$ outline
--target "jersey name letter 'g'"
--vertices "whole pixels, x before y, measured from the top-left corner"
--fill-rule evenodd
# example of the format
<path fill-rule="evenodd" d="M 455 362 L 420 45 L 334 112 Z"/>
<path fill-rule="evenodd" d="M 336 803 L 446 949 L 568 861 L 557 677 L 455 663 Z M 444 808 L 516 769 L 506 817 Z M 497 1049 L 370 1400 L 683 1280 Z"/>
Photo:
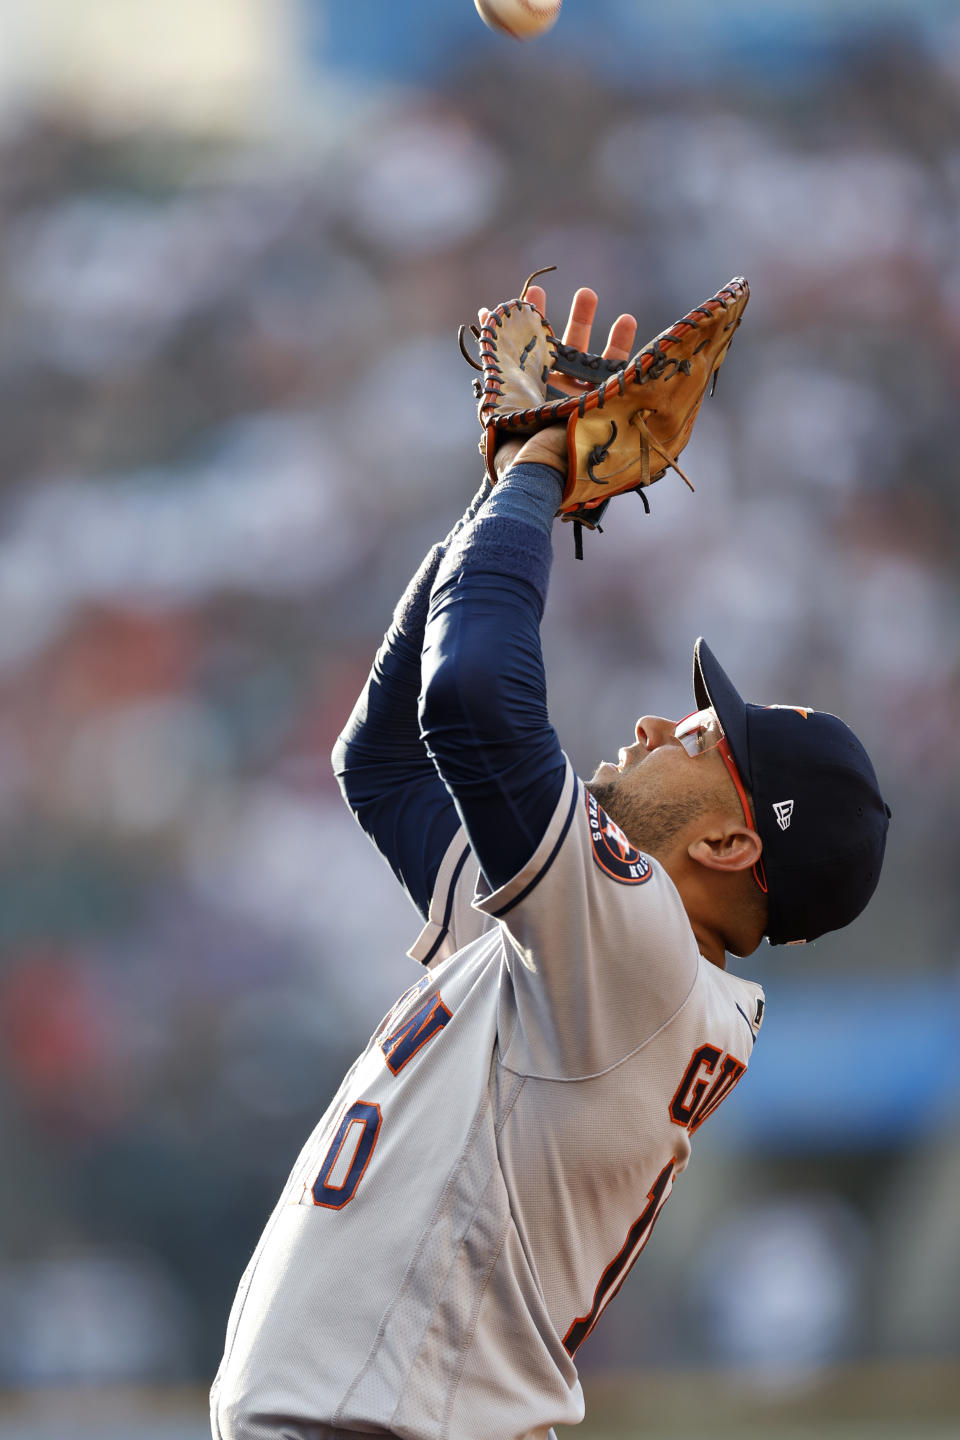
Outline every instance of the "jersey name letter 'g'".
<path fill-rule="evenodd" d="M 735 1057 L 710 1044 L 703 1044 L 695 1050 L 669 1106 L 671 1120 L 692 1134 L 719 1105 L 734 1087 L 746 1070 L 746 1065 Z"/>

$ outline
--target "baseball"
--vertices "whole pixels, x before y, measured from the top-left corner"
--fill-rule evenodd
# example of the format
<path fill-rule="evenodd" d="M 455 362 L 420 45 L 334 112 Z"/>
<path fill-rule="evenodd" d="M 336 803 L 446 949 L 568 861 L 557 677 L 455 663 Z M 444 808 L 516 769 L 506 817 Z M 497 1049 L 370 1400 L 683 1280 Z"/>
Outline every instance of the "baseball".
<path fill-rule="evenodd" d="M 519 40 L 525 40 L 545 32 L 553 25 L 559 16 L 562 0 L 475 0 L 475 6 L 481 18 L 488 27 Z"/>

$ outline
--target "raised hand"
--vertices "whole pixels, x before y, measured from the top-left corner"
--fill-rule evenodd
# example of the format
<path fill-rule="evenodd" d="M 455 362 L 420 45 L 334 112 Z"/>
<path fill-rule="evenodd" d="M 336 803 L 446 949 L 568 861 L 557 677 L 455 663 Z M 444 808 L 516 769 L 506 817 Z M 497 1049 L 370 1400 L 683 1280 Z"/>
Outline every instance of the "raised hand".
<path fill-rule="evenodd" d="M 556 425 L 543 430 L 526 439 L 519 438 L 502 441 L 497 450 L 495 465 L 500 479 L 515 462 L 545 463 L 565 475 L 567 466 L 566 425 Z M 589 351 L 591 334 L 598 304 L 598 294 L 588 287 L 581 287 L 575 292 L 562 338 L 563 343 L 581 351 Z M 624 313 L 614 321 L 602 354 L 606 359 L 626 361 L 630 359 L 637 330 L 637 317 Z M 575 395 L 588 387 L 588 382 L 581 381 L 557 371 L 551 371 L 548 383 L 567 394 Z M 543 286 L 532 284 L 527 287 L 525 298 L 545 317 L 546 294 Z M 490 312 L 482 308 L 478 315 L 482 326 Z"/>

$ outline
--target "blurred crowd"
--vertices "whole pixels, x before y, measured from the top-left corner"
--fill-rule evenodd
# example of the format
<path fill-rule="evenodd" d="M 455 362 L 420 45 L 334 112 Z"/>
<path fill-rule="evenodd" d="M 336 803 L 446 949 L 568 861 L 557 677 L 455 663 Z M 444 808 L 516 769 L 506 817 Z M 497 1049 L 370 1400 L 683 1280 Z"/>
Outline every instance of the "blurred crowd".
<path fill-rule="evenodd" d="M 578 284 L 599 290 L 602 324 L 633 308 L 647 339 L 740 272 L 752 283 L 749 310 L 683 462 L 697 493 L 668 476 L 651 493 L 651 517 L 629 496 L 616 502 L 579 563 L 561 526 L 545 638 L 553 722 L 581 772 L 628 740 L 637 714 L 689 711 L 691 644 L 702 632 L 748 696 L 837 710 L 872 753 L 894 814 L 885 882 L 861 923 L 802 954 L 764 951 L 739 967 L 768 987 L 767 1047 L 777 1051 L 777 990 L 786 974 L 809 1018 L 780 1089 L 751 1067 L 755 1107 L 788 1093 L 793 1109 L 704 1141 L 698 1199 L 679 1191 L 649 1253 L 584 1355 L 585 1366 L 702 1362 L 801 1372 L 839 1356 L 960 1354 L 960 1243 L 952 1200 L 960 1179 L 960 1001 L 955 829 L 960 800 L 960 486 L 960 63 L 896 38 L 784 92 L 763 75 L 653 93 L 592 78 L 562 72 L 508 69 L 500 86 L 462 60 L 434 90 L 388 91 L 348 127 L 332 112 L 324 142 L 242 144 L 100 130 L 70 111 L 33 116 L 0 143 L 0 1116 L 8 1165 L 0 1197 L 0 1384 L 208 1378 L 217 1362 L 231 1294 L 290 1162 L 370 1028 L 412 976 L 417 917 L 340 802 L 327 759 L 401 589 L 427 547 L 455 521 L 480 478 L 472 375 L 457 353 L 456 328 L 548 264 L 548 313 L 559 326 Z M 841 1117 L 855 1062 L 894 1078 L 869 1077 L 876 1123 L 865 1138 L 852 1120 L 822 1145 L 803 1108 L 804 1066 L 825 1067 L 837 1088 L 822 1104 Z M 859 997 L 888 996 L 889 1024 L 854 1041 Z M 896 1056 L 915 1042 L 924 1056 L 904 1075 Z"/>

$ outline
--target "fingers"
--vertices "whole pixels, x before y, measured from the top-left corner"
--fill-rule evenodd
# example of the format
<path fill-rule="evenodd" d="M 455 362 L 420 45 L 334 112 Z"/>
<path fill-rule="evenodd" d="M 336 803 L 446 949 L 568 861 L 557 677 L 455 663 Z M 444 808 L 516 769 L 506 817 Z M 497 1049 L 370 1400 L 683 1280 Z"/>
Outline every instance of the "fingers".
<path fill-rule="evenodd" d="M 546 297 L 544 287 L 532 284 L 527 289 L 525 299 L 529 302 L 534 305 L 541 315 L 545 317 L 545 311 Z"/>
<path fill-rule="evenodd" d="M 592 328 L 599 300 L 595 291 L 583 286 L 575 293 L 563 339 L 564 343 L 582 351 L 589 351 Z M 602 353 L 607 358 L 616 360 L 629 359 L 637 330 L 637 320 L 632 314 L 622 314 L 615 321 L 610 330 L 606 346 Z"/>
<path fill-rule="evenodd" d="M 580 351 L 589 351 L 591 333 L 598 304 L 598 294 L 588 287 L 581 287 L 575 292 L 562 342 Z M 603 354 L 608 359 L 625 360 L 631 357 L 637 330 L 637 318 L 627 313 L 620 315 L 612 325 Z M 532 284 L 527 288 L 526 299 L 545 317 L 546 295 L 543 286 Z M 485 306 L 478 311 L 481 327 L 488 321 L 490 312 Z"/>
<path fill-rule="evenodd" d="M 575 292 L 563 338 L 563 343 L 571 346 L 578 350 L 588 350 L 591 331 L 598 303 L 597 293 L 586 287 L 581 287 Z"/>
<path fill-rule="evenodd" d="M 603 353 L 606 358 L 616 360 L 625 360 L 630 358 L 633 352 L 633 347 L 638 327 L 636 317 L 629 314 L 623 314 L 618 317 L 611 328 L 606 346 Z"/>

